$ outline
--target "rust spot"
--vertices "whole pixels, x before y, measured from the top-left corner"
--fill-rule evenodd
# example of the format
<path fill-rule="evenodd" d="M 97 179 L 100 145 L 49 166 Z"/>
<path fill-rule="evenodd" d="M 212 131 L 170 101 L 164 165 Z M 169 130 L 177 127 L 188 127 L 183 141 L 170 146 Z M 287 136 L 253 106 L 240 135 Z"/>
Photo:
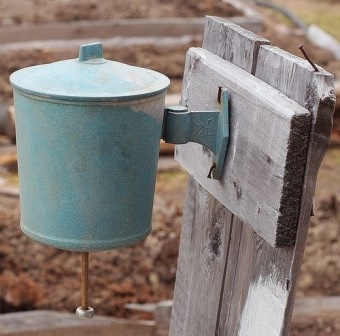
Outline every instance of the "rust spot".
<path fill-rule="evenodd" d="M 222 91 L 222 87 L 218 87 L 218 93 L 217 100 L 220 105 L 221 103 L 221 99 Z"/>

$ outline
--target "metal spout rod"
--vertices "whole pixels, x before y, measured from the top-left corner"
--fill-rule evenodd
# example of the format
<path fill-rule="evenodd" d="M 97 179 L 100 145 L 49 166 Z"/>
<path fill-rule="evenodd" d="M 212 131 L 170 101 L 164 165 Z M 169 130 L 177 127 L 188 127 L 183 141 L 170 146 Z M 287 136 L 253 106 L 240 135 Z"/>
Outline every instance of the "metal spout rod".
<path fill-rule="evenodd" d="M 76 312 L 77 316 L 83 319 L 85 319 L 93 317 L 94 313 L 94 312 L 93 308 L 89 307 L 89 283 L 88 279 L 89 271 L 89 252 L 82 252 L 81 255 L 81 306 L 77 308 Z"/>
<path fill-rule="evenodd" d="M 86 310 L 88 309 L 89 299 L 88 279 L 89 261 L 89 252 L 82 252 L 81 255 L 81 305 L 82 309 Z"/>

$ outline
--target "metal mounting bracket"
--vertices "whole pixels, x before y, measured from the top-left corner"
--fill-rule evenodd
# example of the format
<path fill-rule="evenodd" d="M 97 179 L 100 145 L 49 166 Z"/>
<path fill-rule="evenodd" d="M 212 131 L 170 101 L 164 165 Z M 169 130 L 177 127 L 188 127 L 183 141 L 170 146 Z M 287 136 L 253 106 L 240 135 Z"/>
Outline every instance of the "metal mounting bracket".
<path fill-rule="evenodd" d="M 189 111 L 185 106 L 172 106 L 165 109 L 163 125 L 162 138 L 165 142 L 175 144 L 185 144 L 189 142 L 196 142 L 210 149 L 214 154 L 211 170 L 208 175 L 209 179 L 212 171 L 212 177 L 217 180 L 221 178 L 223 170 L 229 139 L 229 121 L 228 98 L 228 94 L 226 90 L 221 91 L 220 111 Z"/>

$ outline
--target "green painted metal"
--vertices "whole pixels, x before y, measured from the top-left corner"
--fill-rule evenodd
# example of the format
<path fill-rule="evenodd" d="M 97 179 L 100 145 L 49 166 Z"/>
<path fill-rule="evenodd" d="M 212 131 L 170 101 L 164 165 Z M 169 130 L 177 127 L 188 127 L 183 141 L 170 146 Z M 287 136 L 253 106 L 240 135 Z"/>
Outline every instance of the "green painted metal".
<path fill-rule="evenodd" d="M 221 107 L 220 111 L 211 111 L 189 112 L 187 108 L 182 106 L 172 106 L 165 109 L 164 122 L 162 136 L 165 142 L 176 144 L 184 144 L 190 142 L 196 142 L 210 149 L 214 154 L 212 165 L 212 177 L 215 179 L 220 179 L 222 175 L 227 149 L 229 138 L 229 121 L 228 98 L 228 94 L 226 90 L 222 90 L 221 99 Z"/>
<path fill-rule="evenodd" d="M 109 61 L 102 62 L 101 46 L 96 44 L 80 48 L 80 60 L 71 60 L 19 70 L 10 77 L 14 90 L 14 100 L 16 116 L 18 160 L 21 206 L 21 226 L 24 233 L 37 241 L 63 249 L 79 251 L 99 251 L 133 244 L 145 238 L 151 230 L 151 219 L 166 89 L 170 81 L 164 75 L 144 69 L 122 65 Z"/>

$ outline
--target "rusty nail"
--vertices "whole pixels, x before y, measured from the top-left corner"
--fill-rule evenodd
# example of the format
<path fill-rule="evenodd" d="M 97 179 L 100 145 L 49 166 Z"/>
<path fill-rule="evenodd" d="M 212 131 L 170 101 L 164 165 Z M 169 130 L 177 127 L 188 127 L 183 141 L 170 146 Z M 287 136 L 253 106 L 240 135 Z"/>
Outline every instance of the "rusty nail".
<path fill-rule="evenodd" d="M 306 59 L 311 65 L 314 68 L 315 72 L 319 72 L 318 68 L 317 67 L 310 58 L 306 52 L 303 47 L 303 44 L 301 44 L 298 48 L 300 49 Z"/>
<path fill-rule="evenodd" d="M 221 103 L 222 89 L 222 87 L 219 87 L 218 90 L 218 95 L 217 99 L 219 104 Z"/>

